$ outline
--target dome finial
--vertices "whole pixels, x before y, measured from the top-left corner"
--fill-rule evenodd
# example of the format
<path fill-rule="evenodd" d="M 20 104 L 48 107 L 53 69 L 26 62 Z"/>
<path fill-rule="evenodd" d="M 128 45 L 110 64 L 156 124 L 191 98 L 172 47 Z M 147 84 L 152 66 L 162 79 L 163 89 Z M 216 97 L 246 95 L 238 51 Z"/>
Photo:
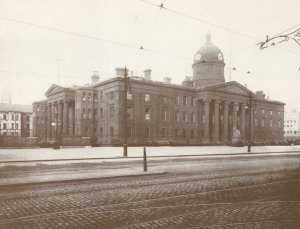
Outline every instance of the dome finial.
<path fill-rule="evenodd" d="M 208 31 L 206 35 L 206 43 L 211 43 L 211 33 Z"/>

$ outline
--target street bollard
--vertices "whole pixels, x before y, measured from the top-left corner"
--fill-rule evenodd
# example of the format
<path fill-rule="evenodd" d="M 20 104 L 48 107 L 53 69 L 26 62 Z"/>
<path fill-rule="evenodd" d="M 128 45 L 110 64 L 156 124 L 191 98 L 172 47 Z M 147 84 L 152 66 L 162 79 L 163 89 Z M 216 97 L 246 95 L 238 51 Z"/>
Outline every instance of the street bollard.
<path fill-rule="evenodd" d="M 125 142 L 123 145 L 123 156 L 126 157 L 128 156 L 127 149 L 127 145 Z"/>
<path fill-rule="evenodd" d="M 144 164 L 143 162 L 144 166 L 144 172 L 147 172 L 147 160 L 146 151 L 146 147 L 144 147 L 143 156 L 143 160 Z"/>

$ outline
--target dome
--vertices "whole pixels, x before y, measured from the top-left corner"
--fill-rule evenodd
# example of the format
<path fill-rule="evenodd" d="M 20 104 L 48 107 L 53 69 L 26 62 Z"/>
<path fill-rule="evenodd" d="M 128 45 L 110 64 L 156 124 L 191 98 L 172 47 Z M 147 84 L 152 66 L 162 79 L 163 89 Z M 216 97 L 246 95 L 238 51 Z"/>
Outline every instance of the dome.
<path fill-rule="evenodd" d="M 194 57 L 194 63 L 205 62 L 224 62 L 223 57 L 223 55 L 220 49 L 211 42 L 211 36 L 209 32 L 206 36 L 206 41 L 205 45 L 200 48 L 196 53 Z"/>

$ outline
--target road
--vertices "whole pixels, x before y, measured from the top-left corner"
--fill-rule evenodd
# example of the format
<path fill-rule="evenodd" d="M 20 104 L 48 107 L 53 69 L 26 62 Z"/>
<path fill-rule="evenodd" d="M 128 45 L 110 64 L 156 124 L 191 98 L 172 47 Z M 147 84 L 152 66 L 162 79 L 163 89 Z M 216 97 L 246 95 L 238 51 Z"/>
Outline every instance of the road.
<path fill-rule="evenodd" d="M 150 170 L 163 170 L 167 172 L 163 175 L 117 178 L 72 182 L 9 186 L 1 187 L 0 194 L 0 228 L 134 228 L 292 228 L 300 228 L 300 182 L 299 155 L 278 155 L 276 156 L 228 157 L 207 159 L 195 158 L 185 158 L 158 160 L 153 159 L 148 162 Z"/>

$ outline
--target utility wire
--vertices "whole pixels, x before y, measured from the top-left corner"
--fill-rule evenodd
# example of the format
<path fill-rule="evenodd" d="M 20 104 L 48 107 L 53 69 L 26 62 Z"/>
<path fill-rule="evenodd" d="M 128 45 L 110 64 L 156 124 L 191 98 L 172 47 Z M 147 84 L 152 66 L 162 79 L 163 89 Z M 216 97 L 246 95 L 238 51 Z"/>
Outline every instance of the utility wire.
<path fill-rule="evenodd" d="M 32 26 L 37 28 L 66 34 L 74 36 L 81 37 L 89 39 L 96 40 L 109 43 L 116 45 L 122 46 L 135 49 L 136 50 L 149 51 L 151 52 L 165 55 L 182 59 L 186 59 L 191 60 L 189 57 L 189 59 L 185 57 L 181 57 L 163 52 L 157 50 L 147 49 L 146 49 L 142 46 L 139 47 L 134 45 L 124 43 L 110 40 L 92 36 L 74 32 L 67 31 L 60 29 L 55 28 L 41 25 L 36 24 L 14 19 L 2 17 L 0 15 L 0 20 L 4 20 L 16 23 L 24 24 L 25 25 Z"/>
<path fill-rule="evenodd" d="M 159 5 L 148 1 L 146 0 L 138 0 L 140 1 L 150 5 L 155 6 L 175 14 L 191 19 L 199 22 L 213 26 L 226 31 L 242 36 L 258 41 L 260 41 L 261 40 L 257 38 L 250 35 L 239 32 L 223 26 L 207 21 L 203 19 L 198 18 L 190 15 L 188 15 L 179 11 L 174 10 L 169 8 L 166 8 L 163 4 Z"/>

